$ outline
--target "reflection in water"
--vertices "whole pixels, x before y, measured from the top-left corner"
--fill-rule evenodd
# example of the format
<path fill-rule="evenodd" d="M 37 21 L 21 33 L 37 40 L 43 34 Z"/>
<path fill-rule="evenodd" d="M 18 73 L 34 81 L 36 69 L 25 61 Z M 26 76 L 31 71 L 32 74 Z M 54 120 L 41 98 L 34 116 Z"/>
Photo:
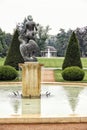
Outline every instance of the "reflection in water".
<path fill-rule="evenodd" d="M 16 114 L 18 115 L 22 114 L 21 113 L 21 110 L 19 106 L 18 108 L 19 104 L 19 103 L 15 103 L 16 98 L 12 98 L 11 96 L 12 92 L 18 90 L 16 91 L 21 91 L 21 87 L 19 86 L 14 86 L 16 87 L 12 86 L 0 86 L 0 117 L 6 116 L 4 117 L 8 116 L 13 115 L 15 115 L 15 113 L 16 111 L 17 113 Z M 15 105 L 13 104 L 16 104 L 16 106 L 18 109 L 19 110 L 15 111 L 15 107 L 14 108 Z M 22 100 L 18 101 L 20 102 Z M 18 98 L 17 100 L 19 100 Z"/>
<path fill-rule="evenodd" d="M 11 106 L 12 107 L 13 107 L 14 114 L 18 114 L 19 110 L 21 106 L 21 104 L 20 99 L 14 98 L 10 100 Z"/>
<path fill-rule="evenodd" d="M 74 114 L 76 106 L 77 106 L 78 102 L 78 97 L 80 93 L 84 88 L 82 87 L 77 87 L 73 86 L 75 87 L 71 86 L 66 86 L 68 87 L 64 87 L 64 88 L 67 93 L 68 98 L 71 108 L 73 112 L 73 114 Z"/>
<path fill-rule="evenodd" d="M 73 87 L 71 86 L 65 87 L 54 85 L 42 85 L 41 88 L 41 99 L 23 99 L 19 96 L 20 97 L 16 97 L 10 95 L 13 94 L 14 90 L 16 92 L 18 91 L 21 95 L 21 88 L 20 86 L 12 87 L 13 86 L 0 87 L 0 117 L 6 116 L 17 115 L 38 115 L 42 117 L 54 117 L 67 116 L 75 114 L 83 115 L 87 115 L 87 105 L 86 107 L 87 99 L 87 88 L 85 87 Z M 51 94 L 48 96 L 46 96 L 46 92 L 48 92 Z"/>
<path fill-rule="evenodd" d="M 87 115 L 87 88 L 85 87 L 81 92 L 79 95 L 79 97 L 78 104 L 76 108 L 75 113 L 77 113 L 81 115 Z"/>
<path fill-rule="evenodd" d="M 26 98 L 28 99 L 22 99 L 22 114 L 25 114 L 23 115 L 28 114 L 29 115 L 36 114 L 40 115 L 40 108 L 41 104 L 40 103 L 40 99 L 30 99 Z"/>
<path fill-rule="evenodd" d="M 52 94 L 47 98 L 43 93 L 43 95 L 41 99 L 41 116 L 44 117 L 52 117 L 65 116 L 71 113 L 72 113 L 72 111 L 69 104 L 66 93 L 63 87 L 55 86 L 44 86 L 42 87 L 42 91 L 44 94 L 47 90 L 48 91 Z"/>

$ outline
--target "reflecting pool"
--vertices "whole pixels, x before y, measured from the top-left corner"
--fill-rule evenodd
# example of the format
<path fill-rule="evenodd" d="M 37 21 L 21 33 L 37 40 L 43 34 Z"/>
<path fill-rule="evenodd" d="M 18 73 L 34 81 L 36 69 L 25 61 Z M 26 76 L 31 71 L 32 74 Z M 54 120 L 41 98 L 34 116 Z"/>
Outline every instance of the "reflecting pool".
<path fill-rule="evenodd" d="M 22 88 L 21 86 L 0 86 L 0 118 L 4 117 L 15 116 L 27 116 L 25 115 L 32 117 L 30 116 L 37 117 L 35 116 L 42 117 L 60 117 L 75 116 L 87 116 L 87 87 L 71 86 L 66 86 L 50 85 L 46 85 L 46 84 L 41 86 L 41 98 L 39 99 L 35 99 L 21 98 L 21 94 Z"/>

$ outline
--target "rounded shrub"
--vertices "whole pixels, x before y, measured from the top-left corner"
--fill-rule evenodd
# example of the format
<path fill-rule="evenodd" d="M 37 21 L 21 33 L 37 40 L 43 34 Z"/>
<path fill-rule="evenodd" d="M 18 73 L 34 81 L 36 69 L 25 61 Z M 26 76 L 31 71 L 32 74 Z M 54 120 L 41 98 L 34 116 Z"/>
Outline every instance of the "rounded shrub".
<path fill-rule="evenodd" d="M 16 78 L 18 75 L 18 74 L 15 68 L 14 68 L 10 66 L 0 66 L 0 81 L 12 80 Z"/>
<path fill-rule="evenodd" d="M 63 70 L 62 72 L 62 76 L 64 80 L 73 81 L 79 81 L 83 80 L 85 74 L 83 70 L 80 68 L 76 66 L 71 66 L 73 67 L 68 67 Z"/>

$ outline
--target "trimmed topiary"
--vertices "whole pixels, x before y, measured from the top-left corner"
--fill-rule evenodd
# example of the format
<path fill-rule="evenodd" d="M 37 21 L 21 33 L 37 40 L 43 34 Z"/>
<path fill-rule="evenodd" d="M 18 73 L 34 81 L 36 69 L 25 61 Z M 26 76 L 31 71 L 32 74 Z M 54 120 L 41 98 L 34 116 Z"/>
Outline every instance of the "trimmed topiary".
<path fill-rule="evenodd" d="M 18 64 L 21 63 L 25 62 L 24 61 L 22 57 L 19 49 L 20 43 L 18 39 L 19 35 L 17 30 L 15 30 L 11 44 L 9 48 L 8 53 L 6 59 L 4 63 L 4 65 L 8 65 L 14 67 L 17 71 L 19 68 Z"/>
<path fill-rule="evenodd" d="M 68 67 L 63 70 L 62 75 L 62 76 L 64 80 L 73 81 L 79 81 L 83 80 L 85 74 L 83 70 L 79 67 L 75 66 L 71 66 L 73 67 Z"/>
<path fill-rule="evenodd" d="M 70 38 L 68 46 L 66 52 L 65 58 L 63 62 L 62 69 L 64 69 L 71 66 L 77 66 L 81 68 L 82 68 L 82 63 L 80 57 L 80 52 L 79 43 L 75 33 L 73 32 Z"/>
<path fill-rule="evenodd" d="M 18 74 L 15 68 L 14 68 L 10 66 L 0 66 L 0 81 L 12 80 L 16 78 L 18 75 Z"/>

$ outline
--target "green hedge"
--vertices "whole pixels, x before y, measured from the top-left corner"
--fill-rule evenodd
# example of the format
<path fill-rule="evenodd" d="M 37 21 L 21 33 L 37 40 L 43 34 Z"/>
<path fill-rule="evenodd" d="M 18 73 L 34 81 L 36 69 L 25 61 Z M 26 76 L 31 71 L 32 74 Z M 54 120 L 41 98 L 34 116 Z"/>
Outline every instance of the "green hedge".
<path fill-rule="evenodd" d="M 83 80 L 85 74 L 83 70 L 80 68 L 76 66 L 71 66 L 73 67 L 68 67 L 63 70 L 62 72 L 62 76 L 64 80 L 73 81 L 79 81 Z"/>
<path fill-rule="evenodd" d="M 0 66 L 0 81 L 12 80 L 16 78 L 18 75 L 18 74 L 15 68 L 14 68 L 10 66 Z"/>

